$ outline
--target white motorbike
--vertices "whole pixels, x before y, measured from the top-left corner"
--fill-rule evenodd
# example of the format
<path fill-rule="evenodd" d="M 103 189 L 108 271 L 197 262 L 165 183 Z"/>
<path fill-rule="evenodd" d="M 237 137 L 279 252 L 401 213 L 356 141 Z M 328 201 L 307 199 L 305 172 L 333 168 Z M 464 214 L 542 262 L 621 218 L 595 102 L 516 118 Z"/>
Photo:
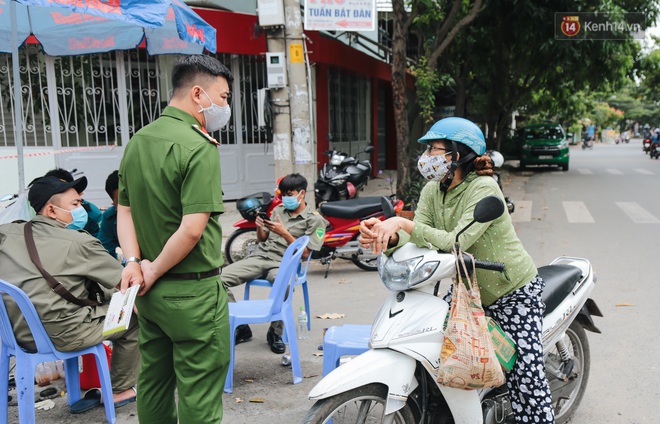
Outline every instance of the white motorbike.
<path fill-rule="evenodd" d="M 513 415 L 506 386 L 479 390 L 460 390 L 437 384 L 436 380 L 443 339 L 443 326 L 449 306 L 442 298 L 456 272 L 455 255 L 406 244 L 389 257 L 381 256 L 379 263 L 379 275 L 390 293 L 377 314 L 372 327 L 369 350 L 342 365 L 323 378 L 310 392 L 309 398 L 316 401 L 303 420 L 305 424 L 333 423 L 478 424 L 513 423 Z M 551 388 L 557 423 L 565 423 L 578 407 L 587 385 L 590 366 L 590 352 L 585 330 L 600 333 L 593 322 L 592 315 L 602 316 L 595 302 L 588 298 L 596 281 L 590 262 L 583 258 L 561 257 L 538 270 L 547 285 L 542 295 L 546 305 L 542 334 L 547 377 Z M 489 222 L 503 214 L 504 206 L 499 198 L 491 196 L 482 200 L 476 207 L 473 222 Z M 503 271 L 503 264 L 475 260 L 472 267 Z"/>

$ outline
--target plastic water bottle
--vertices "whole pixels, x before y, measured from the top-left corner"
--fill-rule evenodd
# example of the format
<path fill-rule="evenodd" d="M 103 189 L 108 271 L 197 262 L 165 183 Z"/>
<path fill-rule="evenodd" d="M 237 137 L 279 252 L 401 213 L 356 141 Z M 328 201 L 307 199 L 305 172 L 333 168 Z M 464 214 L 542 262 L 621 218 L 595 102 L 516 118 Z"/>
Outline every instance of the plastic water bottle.
<path fill-rule="evenodd" d="M 308 337 L 308 330 L 307 326 L 308 318 L 306 313 L 303 307 L 301 307 L 300 310 L 301 311 L 299 315 L 298 316 L 298 339 L 307 339 Z"/>
<path fill-rule="evenodd" d="M 281 364 L 284 366 L 290 366 L 291 364 L 291 359 L 290 355 L 286 354 L 284 354 L 281 359 Z"/>

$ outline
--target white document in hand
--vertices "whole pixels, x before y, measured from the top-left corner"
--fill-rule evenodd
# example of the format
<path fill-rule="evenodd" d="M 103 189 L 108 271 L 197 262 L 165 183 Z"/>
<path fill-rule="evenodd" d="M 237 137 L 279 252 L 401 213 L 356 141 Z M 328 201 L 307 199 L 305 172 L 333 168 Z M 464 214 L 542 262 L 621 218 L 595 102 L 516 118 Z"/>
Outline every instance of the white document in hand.
<path fill-rule="evenodd" d="M 130 320 L 133 312 L 133 308 L 136 296 L 140 288 L 138 284 L 127 289 L 127 291 L 123 294 L 119 291 L 113 294 L 107 312 L 104 323 L 103 336 L 126 330 L 129 326 Z"/>

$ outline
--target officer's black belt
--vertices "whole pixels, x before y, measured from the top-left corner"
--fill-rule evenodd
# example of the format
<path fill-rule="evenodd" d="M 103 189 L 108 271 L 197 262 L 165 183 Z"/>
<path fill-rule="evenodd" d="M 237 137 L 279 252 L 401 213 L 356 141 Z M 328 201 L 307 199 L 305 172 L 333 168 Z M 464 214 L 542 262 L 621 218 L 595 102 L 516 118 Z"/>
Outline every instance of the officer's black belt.
<path fill-rule="evenodd" d="M 205 272 L 193 273 L 168 273 L 164 274 L 162 278 L 165 278 L 173 280 L 199 280 L 219 275 L 221 274 L 221 270 L 219 268 L 209 271 Z"/>

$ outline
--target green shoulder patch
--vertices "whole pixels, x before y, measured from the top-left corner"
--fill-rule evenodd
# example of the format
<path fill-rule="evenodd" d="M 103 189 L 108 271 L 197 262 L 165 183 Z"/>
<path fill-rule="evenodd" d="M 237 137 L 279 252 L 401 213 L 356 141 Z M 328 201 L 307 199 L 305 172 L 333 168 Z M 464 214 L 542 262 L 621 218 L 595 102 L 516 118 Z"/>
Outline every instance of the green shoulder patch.
<path fill-rule="evenodd" d="M 319 239 L 323 239 L 323 238 L 325 234 L 325 228 L 320 227 L 316 229 L 316 234 Z"/>

